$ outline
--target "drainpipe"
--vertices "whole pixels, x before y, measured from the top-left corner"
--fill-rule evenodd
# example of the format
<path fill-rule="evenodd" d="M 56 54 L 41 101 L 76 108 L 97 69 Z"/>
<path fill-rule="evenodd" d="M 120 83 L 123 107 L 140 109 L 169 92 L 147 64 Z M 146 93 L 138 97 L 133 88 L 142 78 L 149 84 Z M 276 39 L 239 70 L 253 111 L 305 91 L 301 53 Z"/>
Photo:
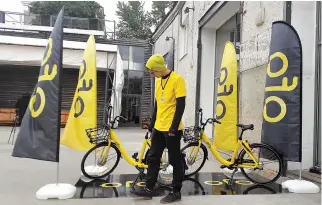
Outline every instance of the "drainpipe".
<path fill-rule="evenodd" d="M 201 61 L 202 43 L 201 38 L 202 32 L 202 28 L 198 28 L 198 40 L 197 47 L 198 51 L 197 62 L 197 67 L 196 84 L 196 88 L 195 105 L 195 126 L 198 126 L 199 124 L 199 117 L 200 117 L 197 111 L 199 110 L 200 106 L 200 92 L 201 68 Z"/>

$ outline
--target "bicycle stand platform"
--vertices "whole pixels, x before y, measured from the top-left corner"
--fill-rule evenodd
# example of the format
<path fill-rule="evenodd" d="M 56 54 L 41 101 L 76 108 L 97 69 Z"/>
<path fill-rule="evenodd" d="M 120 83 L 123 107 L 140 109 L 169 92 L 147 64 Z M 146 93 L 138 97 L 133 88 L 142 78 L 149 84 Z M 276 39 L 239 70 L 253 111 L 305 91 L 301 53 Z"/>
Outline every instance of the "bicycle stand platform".
<path fill-rule="evenodd" d="M 275 183 L 264 185 L 258 185 L 253 183 L 246 179 L 239 180 L 235 178 L 236 172 L 234 174 L 233 179 L 227 177 L 221 172 L 201 172 L 203 173 L 198 173 L 192 177 L 184 178 L 181 191 L 183 196 L 220 195 L 242 195 L 265 194 L 288 193 L 288 191 L 282 188 L 281 184 Z M 145 187 L 146 175 L 142 172 L 138 174 L 113 174 L 106 178 L 86 181 L 80 178 L 75 185 L 77 188 L 77 193 L 75 198 L 109 198 L 128 197 L 132 197 L 131 192 L 130 194 L 131 189 L 137 190 L 141 188 Z M 158 180 L 152 194 L 157 197 L 166 196 L 172 189 L 171 183 L 165 182 L 163 185 L 163 182 Z M 232 186 L 227 186 L 229 182 Z"/>

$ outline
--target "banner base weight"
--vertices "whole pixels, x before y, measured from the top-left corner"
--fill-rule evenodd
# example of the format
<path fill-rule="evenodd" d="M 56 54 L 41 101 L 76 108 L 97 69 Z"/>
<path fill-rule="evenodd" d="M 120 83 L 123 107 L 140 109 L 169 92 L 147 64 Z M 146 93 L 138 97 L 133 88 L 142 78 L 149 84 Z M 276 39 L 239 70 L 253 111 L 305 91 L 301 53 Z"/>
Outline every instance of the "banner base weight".
<path fill-rule="evenodd" d="M 38 190 L 36 194 L 36 198 L 40 200 L 55 199 L 61 199 L 59 200 L 65 199 L 69 199 L 74 197 L 76 193 L 76 187 L 70 184 L 66 184 L 60 183 L 58 184 L 49 184 L 44 186 Z"/>
<path fill-rule="evenodd" d="M 287 189 L 291 192 L 296 193 L 318 193 L 320 192 L 320 188 L 315 184 L 311 182 L 303 180 L 288 180 L 282 183 L 282 187 L 283 189 Z"/>

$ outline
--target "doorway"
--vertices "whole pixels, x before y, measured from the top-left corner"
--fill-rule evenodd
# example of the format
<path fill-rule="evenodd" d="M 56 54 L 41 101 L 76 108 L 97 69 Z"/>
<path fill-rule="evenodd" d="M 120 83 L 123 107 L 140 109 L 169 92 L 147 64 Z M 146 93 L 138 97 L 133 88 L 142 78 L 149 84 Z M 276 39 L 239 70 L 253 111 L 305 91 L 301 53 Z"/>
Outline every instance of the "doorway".
<path fill-rule="evenodd" d="M 321 61 L 322 63 L 321 41 L 322 25 L 321 27 L 322 17 L 321 6 L 321 2 L 317 1 L 319 2 L 316 2 L 316 36 L 316 61 L 315 88 L 315 105 L 314 136 L 314 153 L 313 166 L 310 171 L 322 173 L 321 172 L 321 119 L 322 115 L 321 104 L 322 103 L 321 98 L 322 94 L 321 81 Z"/>
<path fill-rule="evenodd" d="M 239 62 L 240 16 L 239 10 L 241 6 L 241 2 L 228 2 L 218 3 L 217 9 L 205 14 L 201 22 L 205 22 L 199 27 L 199 38 L 200 40 L 198 48 L 198 62 L 197 87 L 196 106 L 196 110 L 203 108 L 204 117 L 207 118 L 216 116 L 216 111 L 217 91 L 223 53 L 226 41 L 231 41 L 235 46 L 238 60 Z M 212 126 L 206 126 L 205 131 L 208 137 L 213 137 L 214 127 Z M 196 116 L 197 121 L 194 123 L 199 124 L 199 116 Z"/>
<path fill-rule="evenodd" d="M 225 46 L 225 43 L 228 41 L 232 42 L 235 46 L 237 57 L 237 66 L 239 69 L 239 57 L 240 35 L 240 14 L 236 13 L 227 21 L 219 28 L 216 31 L 216 36 L 215 57 L 215 66 L 214 89 L 213 102 L 217 102 L 217 93 L 218 85 L 220 78 L 220 73 L 222 60 Z M 214 106 L 213 113 L 214 118 L 216 115 L 216 106 Z"/>

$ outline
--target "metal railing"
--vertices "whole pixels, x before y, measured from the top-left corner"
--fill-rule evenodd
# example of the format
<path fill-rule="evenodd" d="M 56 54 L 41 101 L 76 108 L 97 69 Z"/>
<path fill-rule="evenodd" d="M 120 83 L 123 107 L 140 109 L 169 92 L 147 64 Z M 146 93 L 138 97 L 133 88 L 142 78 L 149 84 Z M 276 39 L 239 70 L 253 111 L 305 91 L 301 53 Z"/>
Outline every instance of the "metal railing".
<path fill-rule="evenodd" d="M 87 30 L 103 31 L 105 36 L 111 39 L 115 39 L 115 29 L 116 25 L 115 21 L 93 18 L 83 18 L 64 16 L 64 28 Z M 45 26 L 53 27 L 55 23 L 57 16 L 51 15 L 30 14 L 26 13 L 21 13 L 4 11 L 0 11 L 0 23 L 15 25 Z"/>

